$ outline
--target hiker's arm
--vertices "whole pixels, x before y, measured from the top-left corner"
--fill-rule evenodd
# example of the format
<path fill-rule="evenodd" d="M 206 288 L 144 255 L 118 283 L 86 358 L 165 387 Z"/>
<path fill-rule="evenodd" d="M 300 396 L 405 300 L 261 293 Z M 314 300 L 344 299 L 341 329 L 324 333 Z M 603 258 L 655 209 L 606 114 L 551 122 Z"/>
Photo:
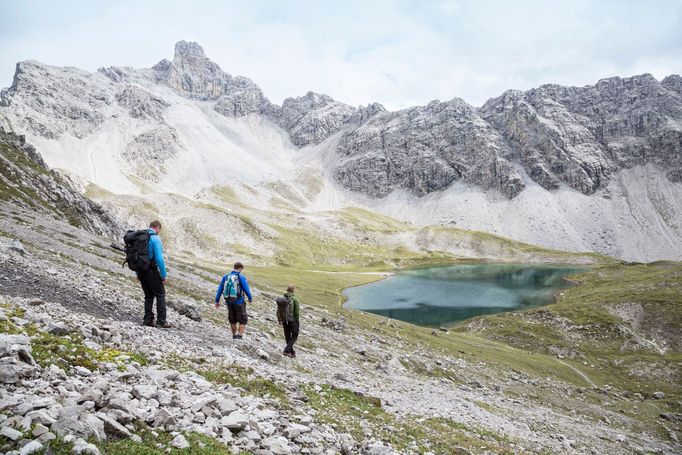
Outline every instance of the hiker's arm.
<path fill-rule="evenodd" d="M 162 246 L 161 240 L 156 236 L 152 236 L 153 247 L 154 253 L 154 259 L 159 269 L 162 279 L 165 280 L 167 276 L 164 259 L 163 257 Z"/>
<path fill-rule="evenodd" d="M 223 276 L 218 287 L 218 288 L 215 299 L 215 305 L 219 305 L 221 295 L 222 295 L 226 278 L 226 276 Z"/>
<path fill-rule="evenodd" d="M 242 288 L 244 292 L 247 296 L 250 303 L 252 301 L 252 297 L 248 283 L 246 277 L 240 275 L 242 286 Z"/>
<path fill-rule="evenodd" d="M 293 311 L 294 315 L 296 321 L 299 321 L 300 311 L 300 304 L 297 298 L 294 297 L 293 301 L 294 305 Z"/>

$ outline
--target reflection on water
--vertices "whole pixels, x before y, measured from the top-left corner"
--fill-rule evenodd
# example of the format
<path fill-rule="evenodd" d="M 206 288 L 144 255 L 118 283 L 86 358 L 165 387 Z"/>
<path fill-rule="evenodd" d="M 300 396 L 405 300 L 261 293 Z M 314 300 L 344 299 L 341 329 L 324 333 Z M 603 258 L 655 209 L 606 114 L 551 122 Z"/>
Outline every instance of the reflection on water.
<path fill-rule="evenodd" d="M 579 268 L 551 266 L 535 266 L 519 264 L 490 264 L 470 265 L 466 264 L 404 271 L 377 282 L 345 290 L 344 294 L 348 299 L 346 307 L 370 312 L 424 326 L 437 326 L 446 325 L 475 316 L 538 306 L 551 303 L 556 290 L 567 285 L 564 276 L 584 270 Z"/>

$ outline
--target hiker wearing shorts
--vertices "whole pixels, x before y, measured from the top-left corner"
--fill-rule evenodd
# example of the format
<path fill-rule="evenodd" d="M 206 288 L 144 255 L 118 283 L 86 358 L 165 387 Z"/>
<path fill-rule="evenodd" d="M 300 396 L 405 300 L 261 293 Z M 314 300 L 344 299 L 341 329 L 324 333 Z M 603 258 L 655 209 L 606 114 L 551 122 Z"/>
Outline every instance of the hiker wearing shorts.
<path fill-rule="evenodd" d="M 233 339 L 242 339 L 244 334 L 245 328 L 248 322 L 248 318 L 244 296 L 248 297 L 248 302 L 252 303 L 252 297 L 246 277 L 241 274 L 244 267 L 240 262 L 236 262 L 233 269 L 230 273 L 223 276 L 218 288 L 215 299 L 215 307 L 220 309 L 220 297 L 224 297 L 228 312 L 228 317 L 231 328 Z"/>

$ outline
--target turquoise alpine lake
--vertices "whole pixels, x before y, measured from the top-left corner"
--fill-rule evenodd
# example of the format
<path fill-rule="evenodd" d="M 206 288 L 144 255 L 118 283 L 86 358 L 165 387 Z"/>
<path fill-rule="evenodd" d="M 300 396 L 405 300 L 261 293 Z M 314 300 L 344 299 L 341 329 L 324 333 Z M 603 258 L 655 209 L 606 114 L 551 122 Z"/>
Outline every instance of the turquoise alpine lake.
<path fill-rule="evenodd" d="M 570 284 L 563 278 L 568 275 L 581 272 L 584 268 L 561 266 L 541 266 L 522 264 L 458 264 L 401 271 L 382 280 L 360 286 L 344 289 L 343 294 L 347 299 L 345 307 L 373 313 L 419 325 L 432 327 L 447 326 L 475 316 L 530 308 L 552 303 L 557 290 Z"/>

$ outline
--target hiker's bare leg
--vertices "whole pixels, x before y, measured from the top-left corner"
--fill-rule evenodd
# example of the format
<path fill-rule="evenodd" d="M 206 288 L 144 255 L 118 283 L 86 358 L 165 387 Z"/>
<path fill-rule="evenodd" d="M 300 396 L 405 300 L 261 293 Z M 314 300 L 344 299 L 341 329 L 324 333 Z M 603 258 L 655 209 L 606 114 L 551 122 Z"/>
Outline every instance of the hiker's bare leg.
<path fill-rule="evenodd" d="M 233 337 L 235 335 L 237 335 L 238 329 L 237 330 L 237 325 L 236 323 L 234 324 L 230 324 Z"/>
<path fill-rule="evenodd" d="M 243 335 L 245 331 L 246 325 L 244 324 L 240 324 L 239 327 L 239 335 Z"/>

